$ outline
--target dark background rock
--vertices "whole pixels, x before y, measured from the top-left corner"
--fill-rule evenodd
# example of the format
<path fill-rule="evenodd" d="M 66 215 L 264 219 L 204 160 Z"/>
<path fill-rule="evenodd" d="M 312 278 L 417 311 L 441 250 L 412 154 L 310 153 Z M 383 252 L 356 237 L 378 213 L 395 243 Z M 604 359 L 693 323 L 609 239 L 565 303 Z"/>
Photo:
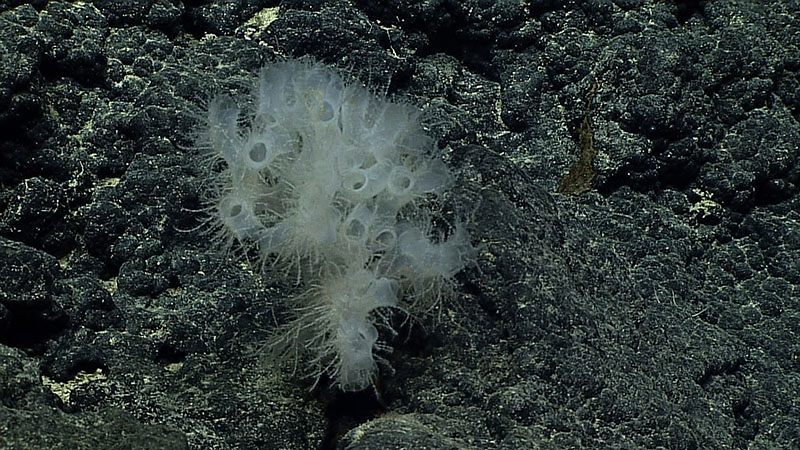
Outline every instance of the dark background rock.
<path fill-rule="evenodd" d="M 20 449 L 87 448 L 312 449 L 470 448 L 640 448 L 767 449 L 800 447 L 800 170 L 800 11 L 796 2 L 626 0 L 556 1 L 246 1 L 194 2 L 144 0 L 133 2 L 4 2 L 0 9 L 0 400 L 0 447 Z M 217 91 L 245 99 L 256 70 L 271 61 L 307 55 L 336 66 L 377 91 L 419 104 L 459 181 L 443 202 L 447 218 L 468 217 L 474 242 L 482 246 L 477 267 L 459 273 L 459 295 L 436 316 L 399 324 L 375 391 L 343 395 L 290 369 L 265 364 L 257 350 L 280 318 L 294 284 L 280 274 L 258 274 L 220 253 L 202 231 L 203 159 L 193 144 L 207 100 Z M 589 190 L 577 195 L 556 194 L 562 179 L 580 159 L 582 123 L 587 122 L 597 154 L 588 166 Z"/>

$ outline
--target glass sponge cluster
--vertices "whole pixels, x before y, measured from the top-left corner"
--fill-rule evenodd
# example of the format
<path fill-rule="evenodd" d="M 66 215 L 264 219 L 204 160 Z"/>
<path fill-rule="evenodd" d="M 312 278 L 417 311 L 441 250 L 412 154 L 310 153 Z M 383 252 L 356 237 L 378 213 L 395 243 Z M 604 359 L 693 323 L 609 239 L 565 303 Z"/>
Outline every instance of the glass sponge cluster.
<path fill-rule="evenodd" d="M 423 305 L 431 305 L 451 289 L 452 277 L 473 259 L 474 250 L 462 223 L 454 224 L 446 237 L 432 235 L 431 212 L 422 208 L 423 199 L 439 196 L 453 183 L 453 177 L 436 152 L 436 145 L 420 125 L 420 111 L 413 106 L 379 97 L 358 83 L 347 83 L 337 71 L 321 64 L 303 60 L 289 60 L 263 67 L 246 113 L 227 95 L 218 95 L 210 102 L 201 143 L 215 159 L 224 161 L 222 170 L 213 171 L 209 203 L 214 222 L 227 245 L 238 243 L 261 260 L 262 267 L 284 267 L 299 275 L 305 290 L 290 301 L 296 316 L 292 322 L 278 328 L 270 345 L 276 355 L 302 358 L 311 377 L 327 374 L 342 390 L 355 391 L 370 386 L 377 372 L 374 350 L 386 347 L 379 340 L 379 328 L 391 330 L 388 319 L 392 308 L 414 313 Z"/>

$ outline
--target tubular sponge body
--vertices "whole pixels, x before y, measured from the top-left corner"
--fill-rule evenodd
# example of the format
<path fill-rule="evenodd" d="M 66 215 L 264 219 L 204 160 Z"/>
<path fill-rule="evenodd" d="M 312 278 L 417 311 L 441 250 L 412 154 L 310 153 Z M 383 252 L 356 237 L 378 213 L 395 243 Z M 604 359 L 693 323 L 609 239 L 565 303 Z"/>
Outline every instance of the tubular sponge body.
<path fill-rule="evenodd" d="M 431 286 L 438 290 L 451 286 L 450 279 L 475 256 L 464 227 L 458 226 L 448 238 L 433 239 L 430 235 L 430 213 L 422 209 L 420 199 L 440 195 L 454 182 L 451 173 L 436 153 L 436 145 L 420 124 L 421 111 L 410 105 L 378 97 L 359 84 L 346 82 L 338 72 L 323 65 L 301 60 L 290 60 L 262 67 L 251 104 L 241 108 L 227 95 L 211 100 L 202 145 L 223 162 L 224 170 L 212 171 L 213 183 L 208 202 L 226 242 L 238 242 L 259 255 L 265 267 L 283 263 L 296 269 L 306 290 L 291 301 L 296 312 L 293 321 L 277 329 L 271 346 L 279 354 L 302 354 L 311 376 L 329 375 L 342 390 L 355 391 L 370 386 L 377 372 L 374 350 L 388 347 L 381 343 L 379 329 L 390 330 L 388 319 L 393 308 L 414 312 L 412 306 L 425 296 L 438 300 L 442 292 L 430 293 Z"/>

